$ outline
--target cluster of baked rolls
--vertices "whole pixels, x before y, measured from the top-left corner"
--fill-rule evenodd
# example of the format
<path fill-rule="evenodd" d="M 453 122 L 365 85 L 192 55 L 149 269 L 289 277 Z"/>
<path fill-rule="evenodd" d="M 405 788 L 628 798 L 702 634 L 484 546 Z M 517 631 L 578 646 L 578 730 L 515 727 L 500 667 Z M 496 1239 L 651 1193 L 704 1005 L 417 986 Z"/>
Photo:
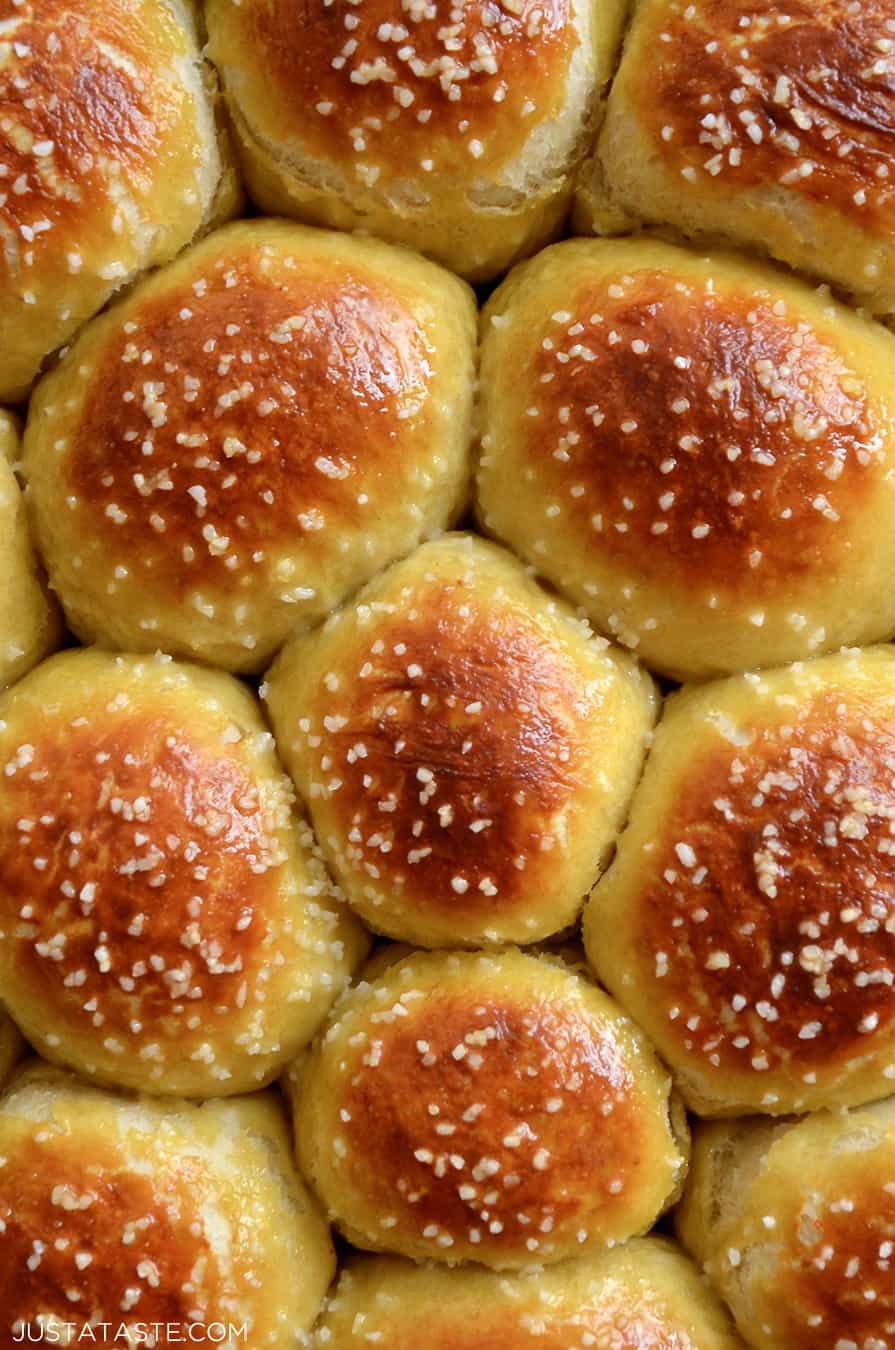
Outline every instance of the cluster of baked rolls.
<path fill-rule="evenodd" d="M 752 0 L 426 0 L 0 0 L 0 774 L 0 1350 L 25 1341 L 161 1346 L 208 1342 L 253 1350 L 895 1350 L 895 165 L 895 7 L 886 0 Z"/>

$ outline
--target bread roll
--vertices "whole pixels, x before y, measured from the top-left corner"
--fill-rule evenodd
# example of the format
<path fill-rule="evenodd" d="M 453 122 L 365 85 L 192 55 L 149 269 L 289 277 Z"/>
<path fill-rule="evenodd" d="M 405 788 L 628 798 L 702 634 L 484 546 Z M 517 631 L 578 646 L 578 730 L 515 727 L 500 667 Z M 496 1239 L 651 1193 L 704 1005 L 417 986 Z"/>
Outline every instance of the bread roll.
<path fill-rule="evenodd" d="M 511 556 L 469 535 L 449 535 L 425 546 L 376 580 L 320 630 L 291 642 L 274 666 L 264 690 L 281 752 L 308 807 L 322 849 L 352 906 L 370 926 L 393 937 L 426 947 L 537 940 L 571 925 L 616 836 L 637 780 L 656 708 L 652 685 L 626 656 L 591 638 L 566 607 L 540 590 Z"/>
<path fill-rule="evenodd" d="M 231 677 L 155 658 L 118 657 L 87 649 L 47 660 L 0 700 L 0 990 L 15 1020 L 41 1054 L 103 1081 L 165 1094 L 225 1095 L 262 1086 L 309 1040 L 367 944 L 357 922 L 335 899 L 307 825 L 293 817 L 291 791 L 253 697 Z"/>
<path fill-rule="evenodd" d="M 283 1112 L 273 1093 L 202 1104 L 131 1099 L 107 1093 L 42 1065 L 18 1074 L 0 1101 L 0 1337 L 4 1346 L 23 1341 L 170 1345 L 177 1341 L 287 1350 L 311 1344 L 307 1336 L 336 1266 L 326 1224 L 294 1170 Z M 162 1324 L 150 1342 L 152 1324 Z"/>
<path fill-rule="evenodd" d="M 689 235 L 729 238 L 828 280 L 858 295 L 876 311 L 890 313 L 895 305 L 895 174 L 895 100 L 891 71 L 892 9 L 884 0 L 798 0 L 782 8 L 771 0 L 755 0 L 746 7 L 736 0 L 640 0 L 629 32 L 596 154 L 582 174 L 576 216 L 579 228 L 617 229 L 624 219 L 669 224 Z"/>
<path fill-rule="evenodd" d="M 585 609 L 597 625 L 637 651 L 650 666 L 681 679 L 788 661 L 838 646 L 879 641 L 895 633 L 895 592 L 888 582 L 895 565 L 895 426 L 891 390 L 895 342 L 891 334 L 782 273 L 729 255 L 703 257 L 662 242 L 640 241 L 574 241 L 557 245 L 511 274 L 485 310 L 482 366 L 483 452 L 478 483 L 480 520 Z"/>
<path fill-rule="evenodd" d="M 737 1350 L 741 1346 L 719 1301 L 682 1253 L 665 1238 L 636 1239 L 606 1253 L 512 1276 L 469 1267 L 456 1270 L 417 1265 L 395 1258 L 355 1257 L 344 1267 L 317 1331 L 318 1343 L 329 1350 L 365 1350 L 377 1344 L 396 1350 L 565 1350 L 592 1347 L 608 1350 Z"/>
<path fill-rule="evenodd" d="M 13 413 L 0 409 L 0 460 L 6 460 L 12 467 L 18 462 L 20 451 L 20 421 Z"/>
<path fill-rule="evenodd" d="M 56 605 L 49 596 L 39 571 L 29 534 L 24 501 L 12 467 L 18 457 L 18 440 L 17 425 L 11 416 L 0 411 L 0 592 L 0 690 L 12 684 L 58 643 L 61 637 L 61 623 Z"/>
<path fill-rule="evenodd" d="M 892 936 L 895 926 L 895 784 L 895 649 L 889 646 L 831 657 L 758 677 L 741 677 L 681 693 L 670 698 L 613 864 L 588 902 L 584 927 L 587 952 L 600 978 L 653 1039 L 691 1109 L 707 1115 L 733 1115 L 755 1110 L 774 1114 L 862 1102 L 891 1093 L 895 1076 L 895 1007 Z"/>
<path fill-rule="evenodd" d="M 895 1342 L 895 1288 L 891 1276 L 895 1212 L 895 1098 L 847 1113 L 820 1113 L 800 1120 L 775 1123 L 754 1118 L 701 1125 L 695 1132 L 692 1177 L 677 1215 L 678 1234 L 726 1299 L 747 1342 L 757 1350 L 888 1350 Z"/>
<path fill-rule="evenodd" d="M 135 650 L 163 649 L 238 671 L 262 669 L 292 631 L 312 625 L 379 568 L 452 520 L 466 499 L 475 334 L 473 295 L 461 282 L 404 250 L 275 221 L 238 223 L 213 235 L 87 328 L 58 368 L 36 390 L 26 430 L 25 459 L 40 547 L 72 628 L 84 640 Z"/>
<path fill-rule="evenodd" d="M 346 1238 L 358 1247 L 454 1264 L 470 1259 L 494 1268 L 518 1268 L 601 1251 L 614 1242 L 647 1230 L 675 1195 L 686 1169 L 685 1122 L 670 1096 L 670 1081 L 641 1034 L 604 993 L 562 963 L 508 949 L 496 954 L 414 953 L 347 992 L 311 1051 L 298 1094 L 294 1134 L 302 1170 Z"/>
<path fill-rule="evenodd" d="M 6 0 L 0 37 L 0 163 L 0 237 L 4 247 L 0 272 L 0 402 L 22 399 L 46 356 L 68 339 L 116 290 L 144 270 L 168 260 L 213 219 L 235 209 L 238 194 L 225 143 L 216 129 L 213 79 L 199 53 L 193 5 L 180 0 L 81 0 L 74 6 L 61 0 Z"/>
<path fill-rule="evenodd" d="M 263 209 L 342 229 L 364 229 L 417 248 L 470 279 L 487 280 L 558 231 L 570 199 L 572 174 L 586 150 L 604 86 L 612 70 L 628 0 L 474 0 L 458 9 L 417 0 L 383 0 L 361 7 L 349 0 L 311 0 L 298 8 L 291 0 L 208 0 L 209 54 L 221 73 L 251 194 Z"/>

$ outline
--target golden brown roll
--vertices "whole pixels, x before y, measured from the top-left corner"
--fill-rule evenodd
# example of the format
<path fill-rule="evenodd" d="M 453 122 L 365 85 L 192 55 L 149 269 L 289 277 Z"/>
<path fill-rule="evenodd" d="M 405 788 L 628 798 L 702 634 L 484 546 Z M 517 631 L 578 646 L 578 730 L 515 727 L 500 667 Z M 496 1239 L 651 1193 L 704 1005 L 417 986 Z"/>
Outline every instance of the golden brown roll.
<path fill-rule="evenodd" d="M 90 649 L 51 657 L 0 699 L 0 991 L 14 1019 L 41 1054 L 100 1080 L 165 1094 L 226 1095 L 264 1085 L 309 1040 L 367 945 L 358 923 L 335 898 L 307 826 L 292 813 L 292 795 L 254 698 L 231 677 L 158 658 L 117 657 Z"/>
<path fill-rule="evenodd" d="M 471 1259 L 493 1268 L 518 1268 L 601 1251 L 614 1242 L 646 1231 L 675 1196 L 686 1169 L 687 1147 L 684 1118 L 669 1095 L 671 1082 L 642 1035 L 607 996 L 567 965 L 510 948 L 496 954 L 414 953 L 347 992 L 311 1051 L 296 1095 L 295 1134 L 301 1168 L 341 1231 L 356 1247 L 455 1264 Z"/>
<path fill-rule="evenodd" d="M 585 151 L 614 61 L 628 0 L 475 0 L 459 8 L 416 0 L 381 0 L 361 7 L 352 0 L 314 0 L 297 7 L 292 0 L 208 0 L 209 54 L 221 73 L 250 191 L 263 209 L 342 229 L 364 229 L 420 249 L 465 276 L 482 281 L 557 233 L 569 201 L 573 172 Z"/>
<path fill-rule="evenodd" d="M 291 632 L 313 624 L 379 568 L 452 520 L 464 503 L 467 486 L 475 333 L 473 293 L 455 278 L 404 250 L 279 222 L 239 223 L 216 233 L 85 329 L 60 366 L 42 381 L 33 398 L 25 438 L 25 460 L 39 544 L 72 628 L 82 639 L 133 650 L 166 650 L 236 670 L 261 670 Z"/>
<path fill-rule="evenodd" d="M 586 610 L 596 624 L 635 650 L 649 665 L 682 679 L 784 662 L 843 645 L 879 641 L 895 633 L 895 592 L 888 582 L 895 565 L 895 425 L 891 389 L 895 341 L 889 332 L 780 272 L 726 254 L 704 257 L 664 243 L 641 241 L 570 241 L 549 249 L 511 274 L 485 310 L 482 364 L 482 458 L 477 487 L 481 521 Z"/>
<path fill-rule="evenodd" d="M 376 930 L 417 945 L 438 946 L 538 940 L 570 925 L 613 844 L 638 777 L 657 702 L 651 683 L 625 655 L 592 638 L 565 606 L 542 592 L 510 555 L 469 535 L 449 535 L 423 547 L 376 580 L 320 630 L 291 642 L 273 667 L 264 690 L 281 752 L 309 809 L 320 844 L 352 907 Z"/>
<path fill-rule="evenodd" d="M 893 989 L 892 934 L 895 929 L 895 648 L 888 646 L 826 658 L 759 677 L 740 677 L 673 695 L 668 704 L 612 866 L 598 885 L 585 913 L 585 947 L 598 976 L 652 1038 L 692 1110 L 713 1116 L 756 1110 L 775 1114 L 863 1102 L 892 1092 L 895 1078 L 895 993 Z"/>
<path fill-rule="evenodd" d="M 0 459 L 5 459 L 12 467 L 18 462 L 20 451 L 20 421 L 13 413 L 0 409 Z"/>
<path fill-rule="evenodd" d="M 216 129 L 213 80 L 199 53 L 193 5 L 182 0 L 80 0 L 76 7 L 61 0 L 5 0 L 0 9 L 0 242 L 0 401 L 15 401 L 24 396 L 45 358 L 71 336 L 119 288 L 145 269 L 170 259 L 204 227 L 235 207 L 238 194 L 225 143 Z"/>
<path fill-rule="evenodd" d="M 285 1350 L 310 1343 L 307 1337 L 335 1268 L 335 1257 L 326 1224 L 295 1171 L 283 1112 L 273 1093 L 200 1104 L 133 1099 L 105 1092 L 46 1066 L 34 1064 L 17 1075 L 0 1101 L 0 1343 L 5 1347 L 24 1341 L 169 1345 L 199 1341 Z M 153 1324 L 162 1324 L 153 1341 L 147 1339 Z"/>
<path fill-rule="evenodd" d="M 452 1270 L 436 1266 L 418 1266 L 397 1258 L 353 1257 L 343 1269 L 317 1329 L 317 1344 L 330 1350 L 367 1350 L 372 1343 L 393 1350 L 546 1350 L 578 1350 L 587 1346 L 604 1350 L 737 1350 L 741 1345 L 719 1300 L 676 1246 L 663 1238 L 636 1239 L 605 1253 L 515 1275 L 499 1274 L 474 1267 Z"/>
<path fill-rule="evenodd" d="M 35 557 L 29 533 L 24 501 L 12 467 L 18 457 L 18 438 L 17 425 L 11 416 L 0 410 L 0 578 L 0 690 L 14 682 L 54 647 L 61 639 L 61 622 L 55 602 L 49 597 Z"/>
<path fill-rule="evenodd" d="M 895 1288 L 891 1276 L 895 1214 L 895 1098 L 850 1112 L 817 1114 L 798 1121 L 772 1122 L 756 1118 L 704 1124 L 695 1131 L 692 1175 L 677 1215 L 678 1234 L 726 1300 L 746 1341 L 758 1350 L 888 1350 L 895 1342 Z"/>
<path fill-rule="evenodd" d="M 857 294 L 876 311 L 891 312 L 895 306 L 895 92 L 891 64 L 892 10 L 887 0 L 798 0 L 783 7 L 771 0 L 755 0 L 746 7 L 734 0 L 643 0 L 637 5 L 596 152 L 581 174 L 575 220 L 581 230 L 616 231 L 639 221 L 670 224 L 690 236 L 721 237 L 755 248 Z"/>

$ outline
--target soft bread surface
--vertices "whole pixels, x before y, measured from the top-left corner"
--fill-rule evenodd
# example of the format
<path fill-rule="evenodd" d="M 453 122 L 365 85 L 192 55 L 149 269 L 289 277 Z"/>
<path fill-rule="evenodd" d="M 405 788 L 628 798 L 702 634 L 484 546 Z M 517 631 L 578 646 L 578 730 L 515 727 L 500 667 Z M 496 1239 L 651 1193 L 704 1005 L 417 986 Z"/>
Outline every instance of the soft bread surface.
<path fill-rule="evenodd" d="M 694 1350 L 740 1350 L 741 1345 L 719 1300 L 683 1254 L 665 1238 L 635 1239 L 607 1253 L 517 1275 L 499 1274 L 472 1267 L 450 1270 L 434 1266 L 416 1266 L 400 1259 L 354 1257 L 343 1269 L 317 1329 L 317 1343 L 321 1350 L 364 1350 L 376 1343 L 394 1350 L 534 1350 Z"/>
<path fill-rule="evenodd" d="M 0 991 L 15 1020 L 41 1054 L 102 1080 L 159 1093 L 227 1094 L 263 1086 L 310 1038 L 368 944 L 354 917 L 336 900 L 307 825 L 293 815 L 291 790 L 253 697 L 231 677 L 158 658 L 121 657 L 86 649 L 50 658 L 0 699 L 0 762 L 4 767 L 0 812 Z"/>
<path fill-rule="evenodd" d="M 266 210 L 344 229 L 360 228 L 413 246 L 476 281 L 492 276 L 558 232 L 570 196 L 572 172 L 585 152 L 604 85 L 611 74 L 627 0 L 473 0 L 459 9 L 438 0 L 366 0 L 313 0 L 298 8 L 289 0 L 208 0 L 209 53 L 220 72 L 236 130 L 245 176 L 254 199 Z"/>
<path fill-rule="evenodd" d="M 47 592 L 30 539 L 24 500 L 12 467 L 18 458 L 17 425 L 11 416 L 0 410 L 0 578 L 0 690 L 12 684 L 55 646 L 61 637 L 61 626 L 57 607 Z"/>
<path fill-rule="evenodd" d="M 566 606 L 545 594 L 510 555 L 469 535 L 449 535 L 424 546 L 376 580 L 322 628 L 289 644 L 268 677 L 265 689 L 279 748 L 307 805 L 323 851 L 352 906 L 372 928 L 418 945 L 439 946 L 539 940 L 572 924 L 616 836 L 638 777 L 657 702 L 650 680 L 620 651 L 590 637 Z"/>
<path fill-rule="evenodd" d="M 644 0 L 636 7 L 594 162 L 584 169 L 578 215 L 579 227 L 601 231 L 619 209 L 630 220 L 671 225 L 689 235 L 726 238 L 763 251 L 855 294 L 877 311 L 891 313 L 895 304 L 895 111 L 890 58 L 894 16 L 887 0 L 798 0 L 782 8 L 771 0 L 756 0 L 746 8 L 735 0 Z"/>
<path fill-rule="evenodd" d="M 311 1051 L 296 1095 L 295 1136 L 301 1168 L 343 1234 L 358 1247 L 454 1264 L 470 1259 L 495 1268 L 517 1268 L 602 1250 L 613 1242 L 646 1231 L 675 1195 L 686 1169 L 685 1124 L 669 1098 L 670 1081 L 642 1036 L 606 995 L 564 963 L 507 949 L 497 954 L 413 953 L 347 992 Z"/>
<path fill-rule="evenodd" d="M 854 1347 L 890 1350 L 895 1344 L 895 1290 L 891 1277 L 895 1216 L 895 1098 L 846 1113 L 821 1112 L 798 1121 L 774 1123 L 754 1118 L 700 1125 L 695 1132 L 692 1176 L 676 1216 L 678 1234 L 726 1300 L 747 1343 L 759 1350 L 850 1350 Z"/>
<path fill-rule="evenodd" d="M 571 241 L 554 246 L 514 271 L 491 299 L 483 315 L 481 432 L 483 450 L 478 479 L 478 512 L 485 529 L 503 539 L 586 611 L 600 628 L 633 648 L 647 664 L 680 679 L 793 660 L 842 645 L 886 640 L 895 630 L 895 595 L 889 581 L 895 562 L 895 407 L 892 394 L 895 341 L 889 332 L 777 270 L 724 253 L 705 257 L 663 242 L 639 241 Z"/>
<path fill-rule="evenodd" d="M 43 361 L 119 288 L 143 270 L 172 258 L 209 220 L 234 206 L 236 193 L 216 126 L 211 76 L 199 53 L 193 8 L 182 0 L 83 0 L 75 6 L 63 0 L 4 0 L 0 7 L 0 157 L 4 166 L 0 222 L 0 401 L 23 398 Z"/>
<path fill-rule="evenodd" d="M 466 500 L 476 324 L 472 292 L 454 277 L 405 250 L 280 222 L 244 222 L 219 231 L 90 325 L 34 396 L 26 429 L 24 456 L 40 547 L 71 626 L 82 639 L 130 649 L 163 649 L 236 670 L 262 669 L 291 632 L 319 621 L 338 602 L 386 563 L 451 521 Z"/>
<path fill-rule="evenodd" d="M 294 1169 L 283 1111 L 274 1093 L 201 1104 L 131 1099 L 107 1093 L 37 1064 L 17 1075 L 0 1101 L 0 1224 L 0 1342 L 5 1348 L 25 1339 L 63 1339 L 62 1323 L 74 1324 L 74 1344 L 86 1325 L 111 1324 L 106 1335 L 128 1325 L 138 1345 L 139 1325 L 175 1324 L 171 1340 L 163 1333 L 158 1345 L 200 1339 L 188 1324 L 199 1323 L 209 1342 L 223 1339 L 213 1323 L 246 1328 L 226 1343 L 285 1350 L 304 1344 L 337 1264 L 325 1222 Z"/>
<path fill-rule="evenodd" d="M 891 1093 L 895 1074 L 895 997 L 893 993 L 892 933 L 895 928 L 895 863 L 891 846 L 895 811 L 895 650 L 889 646 L 825 658 L 758 677 L 739 677 L 671 696 L 613 864 L 598 885 L 585 913 L 585 943 L 600 978 L 653 1039 L 691 1108 L 704 1114 L 780 1113 L 862 1102 Z"/>

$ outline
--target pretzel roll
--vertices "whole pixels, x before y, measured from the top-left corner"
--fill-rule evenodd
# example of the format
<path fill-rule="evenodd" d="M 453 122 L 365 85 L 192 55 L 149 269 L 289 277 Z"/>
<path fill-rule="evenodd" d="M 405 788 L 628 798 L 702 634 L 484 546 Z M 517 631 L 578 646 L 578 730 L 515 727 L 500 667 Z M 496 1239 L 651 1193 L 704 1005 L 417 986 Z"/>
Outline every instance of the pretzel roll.
<path fill-rule="evenodd" d="M 14 682 L 56 645 L 61 637 L 61 625 L 57 607 L 48 594 L 39 571 L 29 535 L 24 502 L 12 467 L 18 457 L 17 425 L 11 416 L 0 410 L 0 591 L 0 690 Z"/>
<path fill-rule="evenodd" d="M 25 1340 L 78 1344 L 105 1339 L 133 1345 L 199 1341 L 285 1350 L 304 1344 L 336 1266 L 327 1226 L 295 1171 L 283 1112 L 273 1093 L 200 1104 L 131 1099 L 105 1092 L 46 1066 L 34 1066 L 17 1075 L 0 1101 L 0 1342 L 6 1347 Z"/>
<path fill-rule="evenodd" d="M 888 331 L 777 271 L 728 255 L 703 257 L 665 243 L 642 240 L 563 242 L 516 270 L 492 298 L 485 312 L 482 369 L 484 444 L 478 486 L 480 519 L 586 610 L 597 625 L 637 651 L 648 664 L 677 678 L 699 677 L 796 659 L 826 649 L 888 638 L 895 630 L 895 595 L 888 581 L 895 563 L 895 404 L 892 394 L 895 340 Z"/>
<path fill-rule="evenodd" d="M 406 251 L 278 222 L 240 223 L 218 232 L 93 323 L 35 393 L 26 430 L 25 459 L 40 546 L 73 630 L 85 640 L 138 650 L 164 649 L 238 671 L 262 669 L 293 630 L 310 626 L 378 569 L 454 518 L 464 502 L 467 485 L 475 330 L 473 295 L 463 283 Z"/>
<path fill-rule="evenodd" d="M 18 419 L 13 413 L 0 409 L 0 460 L 5 460 L 13 467 L 19 459 L 20 449 L 20 423 Z"/>
<path fill-rule="evenodd" d="M 312 1050 L 298 1093 L 295 1136 L 301 1168 L 345 1236 L 356 1246 L 453 1264 L 472 1259 L 495 1269 L 554 1263 L 575 1254 L 587 1255 L 648 1228 L 675 1195 L 686 1169 L 685 1122 L 669 1096 L 671 1082 L 641 1034 L 606 995 L 563 963 L 509 949 L 495 954 L 415 953 L 348 991 Z"/>
<path fill-rule="evenodd" d="M 670 224 L 689 235 L 729 239 L 760 250 L 856 294 L 877 311 L 891 313 L 895 304 L 895 86 L 892 63 L 893 15 L 888 0 L 797 0 L 783 7 L 771 0 L 754 0 L 746 7 L 734 0 L 640 0 L 629 32 L 596 154 L 582 174 L 577 213 L 581 228 L 617 229 L 622 219 Z"/>
<path fill-rule="evenodd" d="M 760 1350 L 890 1350 L 895 1344 L 895 1288 L 891 1276 L 895 1234 L 895 1099 L 890 1099 L 846 1113 L 823 1112 L 800 1120 L 775 1123 L 755 1118 L 699 1125 L 695 1133 L 692 1177 L 676 1216 L 679 1235 L 722 1294 L 748 1344 Z"/>
<path fill-rule="evenodd" d="M 264 1085 L 309 1040 L 367 944 L 354 918 L 335 900 L 308 827 L 291 813 L 292 794 L 255 701 L 245 688 L 227 676 L 154 658 L 118 657 L 88 649 L 52 657 L 0 699 L 0 991 L 14 1019 L 41 1054 L 103 1081 L 165 1094 L 226 1095 Z"/>
<path fill-rule="evenodd" d="M 626 656 L 593 639 L 567 608 L 542 592 L 510 555 L 469 535 L 449 535 L 426 545 L 374 582 L 320 630 L 291 642 L 272 669 L 265 691 L 281 752 L 307 805 L 326 857 L 354 909 L 372 928 L 416 945 L 437 946 L 537 940 L 571 925 L 615 838 L 636 783 L 655 712 L 653 685 Z"/>
<path fill-rule="evenodd" d="M 46 356 L 57 348 L 119 288 L 142 271 L 169 259 L 211 220 L 234 209 L 238 195 L 226 145 L 216 129 L 213 80 L 199 53 L 193 6 L 185 0 L 82 0 L 75 6 L 60 0 L 2 0 L 0 7 L 0 329 L 0 401 L 15 401 L 24 396 Z"/>
<path fill-rule="evenodd" d="M 557 233 L 570 198 L 572 174 L 586 150 L 594 116 L 613 65 L 628 1 L 620 0 L 472 0 L 459 8 L 436 0 L 379 0 L 364 6 L 346 0 L 208 0 L 209 53 L 221 73 L 251 194 L 264 209 L 343 229 L 361 228 L 420 249 L 466 277 L 483 281 Z"/>
<path fill-rule="evenodd" d="M 331 1350 L 366 1350 L 375 1343 L 397 1350 L 505 1350 L 573 1350 L 591 1346 L 625 1350 L 737 1350 L 741 1346 L 718 1299 L 675 1245 L 662 1238 L 637 1239 L 606 1253 L 516 1275 L 502 1275 L 472 1267 L 457 1270 L 413 1265 L 397 1258 L 355 1257 L 344 1267 L 317 1331 L 319 1344 Z"/>
<path fill-rule="evenodd" d="M 826 658 L 759 677 L 740 677 L 671 696 L 613 864 L 592 895 L 584 919 L 588 957 L 602 980 L 653 1039 L 691 1109 L 707 1115 L 734 1115 L 753 1110 L 774 1114 L 859 1103 L 891 1093 L 895 1076 L 895 1001 L 892 935 L 895 930 L 895 649 L 888 646 Z"/>

